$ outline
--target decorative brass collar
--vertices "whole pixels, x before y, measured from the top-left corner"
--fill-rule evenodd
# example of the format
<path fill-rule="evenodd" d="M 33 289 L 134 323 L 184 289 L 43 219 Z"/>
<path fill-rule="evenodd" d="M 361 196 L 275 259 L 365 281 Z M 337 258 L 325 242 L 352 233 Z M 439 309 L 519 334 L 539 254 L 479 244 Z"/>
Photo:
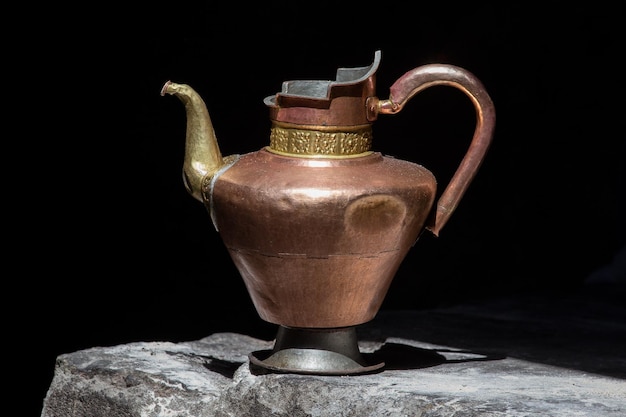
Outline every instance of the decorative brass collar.
<path fill-rule="evenodd" d="M 372 128 L 370 124 L 354 126 L 311 126 L 290 124 L 281 122 L 273 121 L 270 136 L 270 143 L 269 150 L 276 153 L 290 156 L 313 157 L 343 158 L 359 156 L 370 153 L 372 142 Z"/>

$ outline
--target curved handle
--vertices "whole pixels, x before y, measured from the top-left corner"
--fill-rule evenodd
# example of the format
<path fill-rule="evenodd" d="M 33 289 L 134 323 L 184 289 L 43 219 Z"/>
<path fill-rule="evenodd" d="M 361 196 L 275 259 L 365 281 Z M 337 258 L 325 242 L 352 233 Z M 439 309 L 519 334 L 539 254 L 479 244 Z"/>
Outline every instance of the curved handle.
<path fill-rule="evenodd" d="M 462 68 L 446 64 L 428 64 L 414 69 L 406 73 L 395 82 L 390 89 L 390 97 L 386 100 L 380 100 L 374 97 L 368 98 L 367 107 L 369 120 L 375 120 L 378 114 L 395 114 L 402 110 L 407 101 L 420 91 L 435 85 L 448 85 L 462 90 L 473 102 L 476 112 L 476 126 L 470 146 L 456 171 L 438 200 L 435 211 L 431 216 L 429 223 L 426 227 L 436 236 L 447 222 L 457 206 L 475 175 L 482 162 L 491 142 L 495 125 L 495 109 L 492 101 L 482 83 L 470 72 Z"/>

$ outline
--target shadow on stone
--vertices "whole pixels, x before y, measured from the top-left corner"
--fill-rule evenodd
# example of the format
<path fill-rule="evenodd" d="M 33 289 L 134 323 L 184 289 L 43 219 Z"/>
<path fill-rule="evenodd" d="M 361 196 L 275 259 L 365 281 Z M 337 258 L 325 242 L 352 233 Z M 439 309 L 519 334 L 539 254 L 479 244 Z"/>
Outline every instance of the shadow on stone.
<path fill-rule="evenodd" d="M 230 379 L 233 379 L 234 374 L 236 371 L 242 364 L 241 362 L 235 362 L 214 358 L 209 358 L 208 357 L 209 361 L 203 365 L 209 370 L 220 374 Z"/>
<path fill-rule="evenodd" d="M 485 354 L 476 352 L 469 351 L 433 349 L 425 349 L 398 343 L 385 343 L 380 349 L 372 353 L 363 354 L 369 362 L 376 361 L 380 361 L 385 363 L 384 370 L 405 370 L 425 368 L 450 363 L 455 363 L 479 361 L 487 361 L 505 359 L 504 355 Z"/>

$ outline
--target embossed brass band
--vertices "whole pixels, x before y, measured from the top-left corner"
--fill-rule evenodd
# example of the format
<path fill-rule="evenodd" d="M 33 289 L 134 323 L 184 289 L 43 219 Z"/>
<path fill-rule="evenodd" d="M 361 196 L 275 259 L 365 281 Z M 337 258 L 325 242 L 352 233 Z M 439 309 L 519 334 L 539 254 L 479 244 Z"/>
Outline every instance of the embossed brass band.
<path fill-rule="evenodd" d="M 372 137 L 372 128 L 370 124 L 354 126 L 311 126 L 285 123 L 273 121 L 270 136 L 270 145 L 268 149 L 272 152 L 290 156 L 338 158 L 344 158 L 362 156 L 371 153 Z"/>

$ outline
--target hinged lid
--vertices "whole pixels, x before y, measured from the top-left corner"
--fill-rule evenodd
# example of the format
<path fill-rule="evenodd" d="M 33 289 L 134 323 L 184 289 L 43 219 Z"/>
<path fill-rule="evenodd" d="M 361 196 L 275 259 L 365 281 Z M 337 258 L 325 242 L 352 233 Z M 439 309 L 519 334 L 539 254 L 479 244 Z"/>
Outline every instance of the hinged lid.
<path fill-rule="evenodd" d="M 270 109 L 270 119 L 274 121 L 299 125 L 324 126 L 353 126 L 367 124 L 371 124 L 367 117 L 366 99 L 375 95 L 375 77 L 381 58 L 381 52 L 376 50 L 373 63 L 367 67 L 345 68 L 337 68 L 336 80 L 296 80 L 283 82 L 281 92 L 265 98 L 264 102 Z"/>

